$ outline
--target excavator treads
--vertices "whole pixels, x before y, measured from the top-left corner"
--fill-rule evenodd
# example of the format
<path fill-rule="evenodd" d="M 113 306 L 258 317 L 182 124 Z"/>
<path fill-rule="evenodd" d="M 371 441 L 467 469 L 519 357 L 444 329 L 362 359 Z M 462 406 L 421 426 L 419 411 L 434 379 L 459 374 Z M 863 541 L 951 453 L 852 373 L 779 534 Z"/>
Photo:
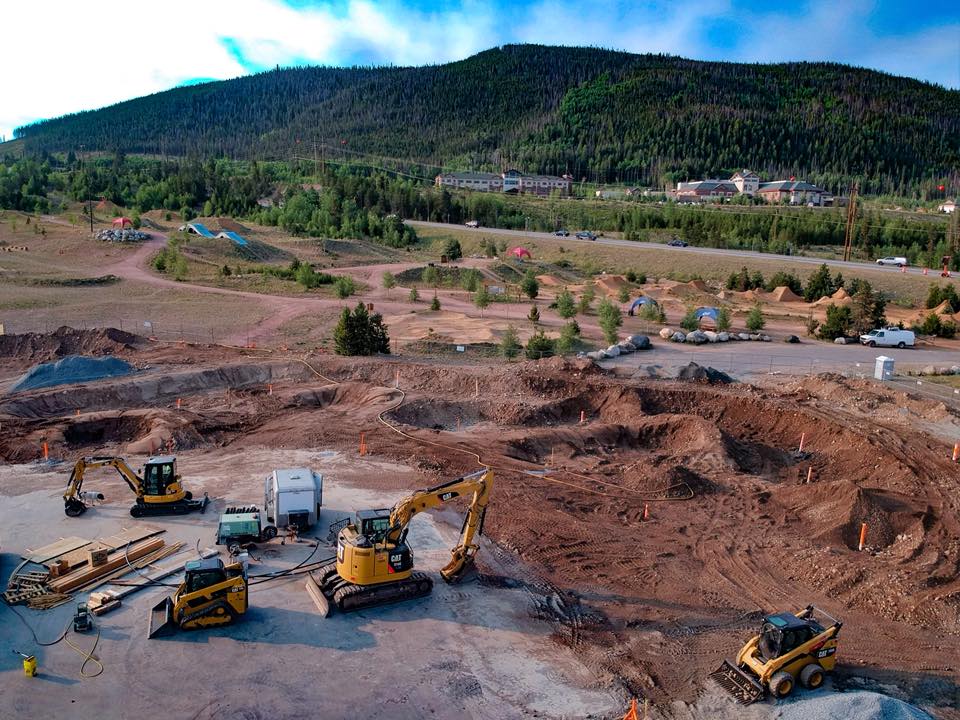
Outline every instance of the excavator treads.
<path fill-rule="evenodd" d="M 738 702 L 745 705 L 750 704 L 764 697 L 764 689 L 758 681 L 736 667 L 726 659 L 717 670 L 709 675 Z"/>
<path fill-rule="evenodd" d="M 173 618 L 173 601 L 168 597 L 153 607 L 151 611 L 148 633 L 148 638 L 151 639 L 172 635 L 176 632 L 177 626 Z"/>

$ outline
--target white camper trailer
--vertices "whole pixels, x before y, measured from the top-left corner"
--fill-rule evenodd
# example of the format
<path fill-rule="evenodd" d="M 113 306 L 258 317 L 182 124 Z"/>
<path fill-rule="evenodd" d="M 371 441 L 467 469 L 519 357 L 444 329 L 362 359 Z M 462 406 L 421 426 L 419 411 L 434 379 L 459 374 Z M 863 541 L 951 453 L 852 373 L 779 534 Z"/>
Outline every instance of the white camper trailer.
<path fill-rule="evenodd" d="M 301 531 L 317 523 L 322 503 L 322 490 L 323 476 L 308 468 L 276 469 L 265 479 L 265 495 L 264 506 L 268 521 L 280 528 L 296 525 Z"/>

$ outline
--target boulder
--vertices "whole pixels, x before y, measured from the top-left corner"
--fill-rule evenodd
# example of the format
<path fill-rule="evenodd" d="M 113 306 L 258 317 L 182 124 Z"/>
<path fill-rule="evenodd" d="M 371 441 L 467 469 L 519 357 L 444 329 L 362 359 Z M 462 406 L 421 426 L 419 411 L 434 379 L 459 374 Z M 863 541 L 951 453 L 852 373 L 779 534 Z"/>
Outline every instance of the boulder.
<path fill-rule="evenodd" d="M 593 351 L 586 353 L 586 357 L 592 360 L 597 361 L 605 359 L 607 357 L 603 351 Z"/>
<path fill-rule="evenodd" d="M 737 336 L 738 339 L 744 341 L 748 341 L 752 339 L 749 333 L 738 333 Z"/>
<path fill-rule="evenodd" d="M 652 346 L 651 342 L 648 336 L 644 335 L 632 335 L 629 341 L 635 346 L 636 350 L 646 350 L 651 348 Z"/>
<path fill-rule="evenodd" d="M 626 341 L 622 341 L 616 346 L 620 348 L 621 354 L 627 354 L 632 353 L 636 351 L 636 347 L 633 343 Z"/>
<path fill-rule="evenodd" d="M 659 336 L 663 339 L 669 339 L 676 333 L 672 329 L 668 327 L 663 327 L 659 332 Z"/>
<path fill-rule="evenodd" d="M 685 342 L 686 336 L 683 332 L 677 331 L 673 333 L 670 339 L 674 342 Z"/>
<path fill-rule="evenodd" d="M 784 342 L 791 344 L 795 344 L 800 342 L 799 338 L 795 335 L 789 335 L 784 338 Z"/>
<path fill-rule="evenodd" d="M 844 337 L 838 337 L 834 339 L 834 344 L 842 345 L 846 345 L 848 340 Z"/>
<path fill-rule="evenodd" d="M 714 343 L 718 342 L 718 335 L 715 331 L 706 330 L 703 333 L 709 343 Z"/>
<path fill-rule="evenodd" d="M 754 341 L 760 341 L 761 339 L 761 335 L 756 333 L 753 333 L 749 335 L 749 340 Z"/>
<path fill-rule="evenodd" d="M 615 345 L 611 345 L 603 351 L 607 357 L 612 358 L 618 357 L 621 353 L 619 346 Z"/>
<path fill-rule="evenodd" d="M 722 332 L 717 333 L 717 342 L 728 342 L 731 338 L 731 334 L 725 331 L 720 331 Z"/>
<path fill-rule="evenodd" d="M 771 336 L 763 334 L 761 334 L 759 339 L 763 342 L 771 342 L 772 340 Z"/>
<path fill-rule="evenodd" d="M 950 367 L 950 373 L 954 375 L 960 375 L 960 365 L 955 365 Z"/>
<path fill-rule="evenodd" d="M 677 376 L 679 380 L 702 382 L 713 384 L 727 384 L 733 381 L 731 377 L 723 372 L 711 367 L 704 367 L 691 361 L 687 366 L 681 368 Z"/>

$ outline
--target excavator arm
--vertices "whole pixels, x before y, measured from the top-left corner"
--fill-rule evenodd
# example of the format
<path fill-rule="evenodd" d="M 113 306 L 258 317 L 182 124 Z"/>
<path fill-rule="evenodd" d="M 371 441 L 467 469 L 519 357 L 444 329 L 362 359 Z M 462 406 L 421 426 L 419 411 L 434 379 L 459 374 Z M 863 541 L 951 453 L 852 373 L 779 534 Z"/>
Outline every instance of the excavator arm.
<path fill-rule="evenodd" d="M 472 493 L 472 498 L 463 522 L 459 542 L 451 551 L 451 560 L 441 571 L 441 576 L 448 582 L 456 582 L 470 566 L 478 548 L 474 538 L 482 532 L 483 522 L 493 482 L 493 472 L 488 468 L 478 471 L 437 486 L 419 491 L 398 503 L 391 512 L 390 523 L 386 536 L 387 542 L 396 543 L 401 541 L 411 520 L 417 513 L 441 506 L 453 499 Z"/>
<path fill-rule="evenodd" d="M 65 511 L 68 516 L 76 516 L 82 514 L 86 508 L 83 499 L 82 487 L 85 474 L 87 470 L 108 466 L 114 467 L 126 483 L 139 499 L 143 494 L 143 486 L 142 481 L 128 465 L 123 458 L 108 456 L 80 457 L 74 466 L 69 479 L 68 486 L 63 496 L 65 504 Z"/>

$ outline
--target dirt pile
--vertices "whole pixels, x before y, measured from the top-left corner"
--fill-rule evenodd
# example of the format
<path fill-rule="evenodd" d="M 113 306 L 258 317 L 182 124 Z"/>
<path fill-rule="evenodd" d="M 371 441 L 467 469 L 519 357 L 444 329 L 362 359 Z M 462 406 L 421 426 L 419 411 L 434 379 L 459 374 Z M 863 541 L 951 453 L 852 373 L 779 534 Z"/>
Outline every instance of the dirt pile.
<path fill-rule="evenodd" d="M 789 287 L 783 286 L 777 286 L 771 294 L 771 298 L 777 302 L 802 302 L 803 298 L 792 291 Z"/>
<path fill-rule="evenodd" d="M 64 326 L 51 333 L 32 333 L 0 335 L 0 358 L 6 358 L 33 363 L 46 362 L 54 359 L 71 355 L 114 355 L 129 351 L 145 343 L 145 338 L 113 328 L 79 330 Z"/>

